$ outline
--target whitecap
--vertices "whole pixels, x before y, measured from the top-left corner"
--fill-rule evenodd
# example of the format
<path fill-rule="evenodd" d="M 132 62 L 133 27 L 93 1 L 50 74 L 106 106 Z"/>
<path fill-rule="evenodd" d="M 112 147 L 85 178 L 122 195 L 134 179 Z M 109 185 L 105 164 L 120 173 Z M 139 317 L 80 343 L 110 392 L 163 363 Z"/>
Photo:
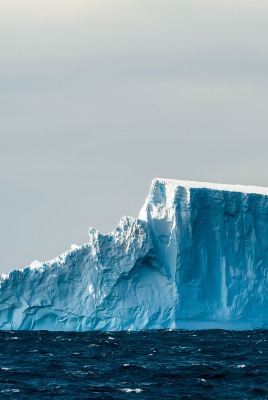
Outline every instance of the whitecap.
<path fill-rule="evenodd" d="M 4 389 L 0 392 L 3 393 L 10 393 L 8 392 L 16 393 L 20 392 L 20 389 L 15 389 L 17 388 L 13 389 Z"/>
<path fill-rule="evenodd" d="M 119 390 L 123 391 L 121 392 L 132 393 L 130 392 L 141 393 L 142 391 L 142 389 L 136 388 L 137 389 L 124 388 Z"/>

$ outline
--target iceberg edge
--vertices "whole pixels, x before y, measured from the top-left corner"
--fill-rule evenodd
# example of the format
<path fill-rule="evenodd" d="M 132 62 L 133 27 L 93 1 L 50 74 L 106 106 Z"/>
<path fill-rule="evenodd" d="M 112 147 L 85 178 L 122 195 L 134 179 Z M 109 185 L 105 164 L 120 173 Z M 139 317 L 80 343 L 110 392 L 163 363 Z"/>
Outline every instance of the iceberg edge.
<path fill-rule="evenodd" d="M 102 235 L 92 227 L 89 231 L 89 242 L 81 246 L 74 246 L 64 254 L 48 262 L 40 263 L 36 261 L 22 270 L 14 270 L 0 278 L 0 330 L 59 330 L 63 331 L 169 329 L 248 329 L 268 327 L 268 188 L 191 182 L 157 178 L 153 180 L 149 194 L 138 218 L 123 217 L 114 231 L 107 235 Z"/>

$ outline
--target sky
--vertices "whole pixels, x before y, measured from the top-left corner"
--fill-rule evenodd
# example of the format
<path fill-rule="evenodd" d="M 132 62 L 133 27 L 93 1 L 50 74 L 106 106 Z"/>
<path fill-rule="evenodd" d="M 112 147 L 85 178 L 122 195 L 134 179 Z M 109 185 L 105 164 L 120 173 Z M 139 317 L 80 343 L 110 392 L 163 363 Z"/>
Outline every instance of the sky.
<path fill-rule="evenodd" d="M 88 228 L 92 226 L 104 233 L 112 231 L 123 215 L 137 216 L 149 190 L 152 179 L 156 177 L 214 182 L 268 186 L 268 55 L 267 48 L 268 26 L 268 2 L 241 0 L 108 0 L 2 0 L 0 6 L 0 204 L 1 232 L 0 273 L 24 267 L 34 260 L 46 261 L 69 249 L 72 244 L 86 244 Z"/>

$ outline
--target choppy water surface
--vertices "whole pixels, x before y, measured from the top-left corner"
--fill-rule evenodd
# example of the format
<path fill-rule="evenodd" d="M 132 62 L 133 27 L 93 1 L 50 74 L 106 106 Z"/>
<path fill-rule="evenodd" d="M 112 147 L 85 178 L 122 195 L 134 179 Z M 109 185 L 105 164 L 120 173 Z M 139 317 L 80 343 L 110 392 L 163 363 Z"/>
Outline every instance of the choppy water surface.
<path fill-rule="evenodd" d="M 207 330 L 205 331 L 167 331 L 66 333 L 58 332 L 0 332 L 0 399 L 27 399 L 154 399 L 158 398 L 173 399 L 268 399 L 268 331 L 246 331 L 242 332 L 217 330 Z"/>

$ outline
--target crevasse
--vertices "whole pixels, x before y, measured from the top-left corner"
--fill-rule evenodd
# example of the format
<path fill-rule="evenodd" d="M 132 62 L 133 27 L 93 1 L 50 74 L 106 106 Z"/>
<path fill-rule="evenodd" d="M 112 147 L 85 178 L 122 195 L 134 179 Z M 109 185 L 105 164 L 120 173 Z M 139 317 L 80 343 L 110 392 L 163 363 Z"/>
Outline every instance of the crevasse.
<path fill-rule="evenodd" d="M 14 270 L 0 278 L 0 329 L 54 330 L 79 331 L 102 329 L 106 330 L 186 328 L 199 329 L 214 328 L 237 329 L 268 328 L 268 189 L 264 188 L 235 185 L 225 185 L 161 179 L 155 179 L 138 219 L 125 216 L 110 235 L 102 235 L 93 228 L 89 229 L 89 242 L 81 247 L 74 246 L 67 252 L 51 261 L 42 263 L 35 262 L 22 270 Z"/>

